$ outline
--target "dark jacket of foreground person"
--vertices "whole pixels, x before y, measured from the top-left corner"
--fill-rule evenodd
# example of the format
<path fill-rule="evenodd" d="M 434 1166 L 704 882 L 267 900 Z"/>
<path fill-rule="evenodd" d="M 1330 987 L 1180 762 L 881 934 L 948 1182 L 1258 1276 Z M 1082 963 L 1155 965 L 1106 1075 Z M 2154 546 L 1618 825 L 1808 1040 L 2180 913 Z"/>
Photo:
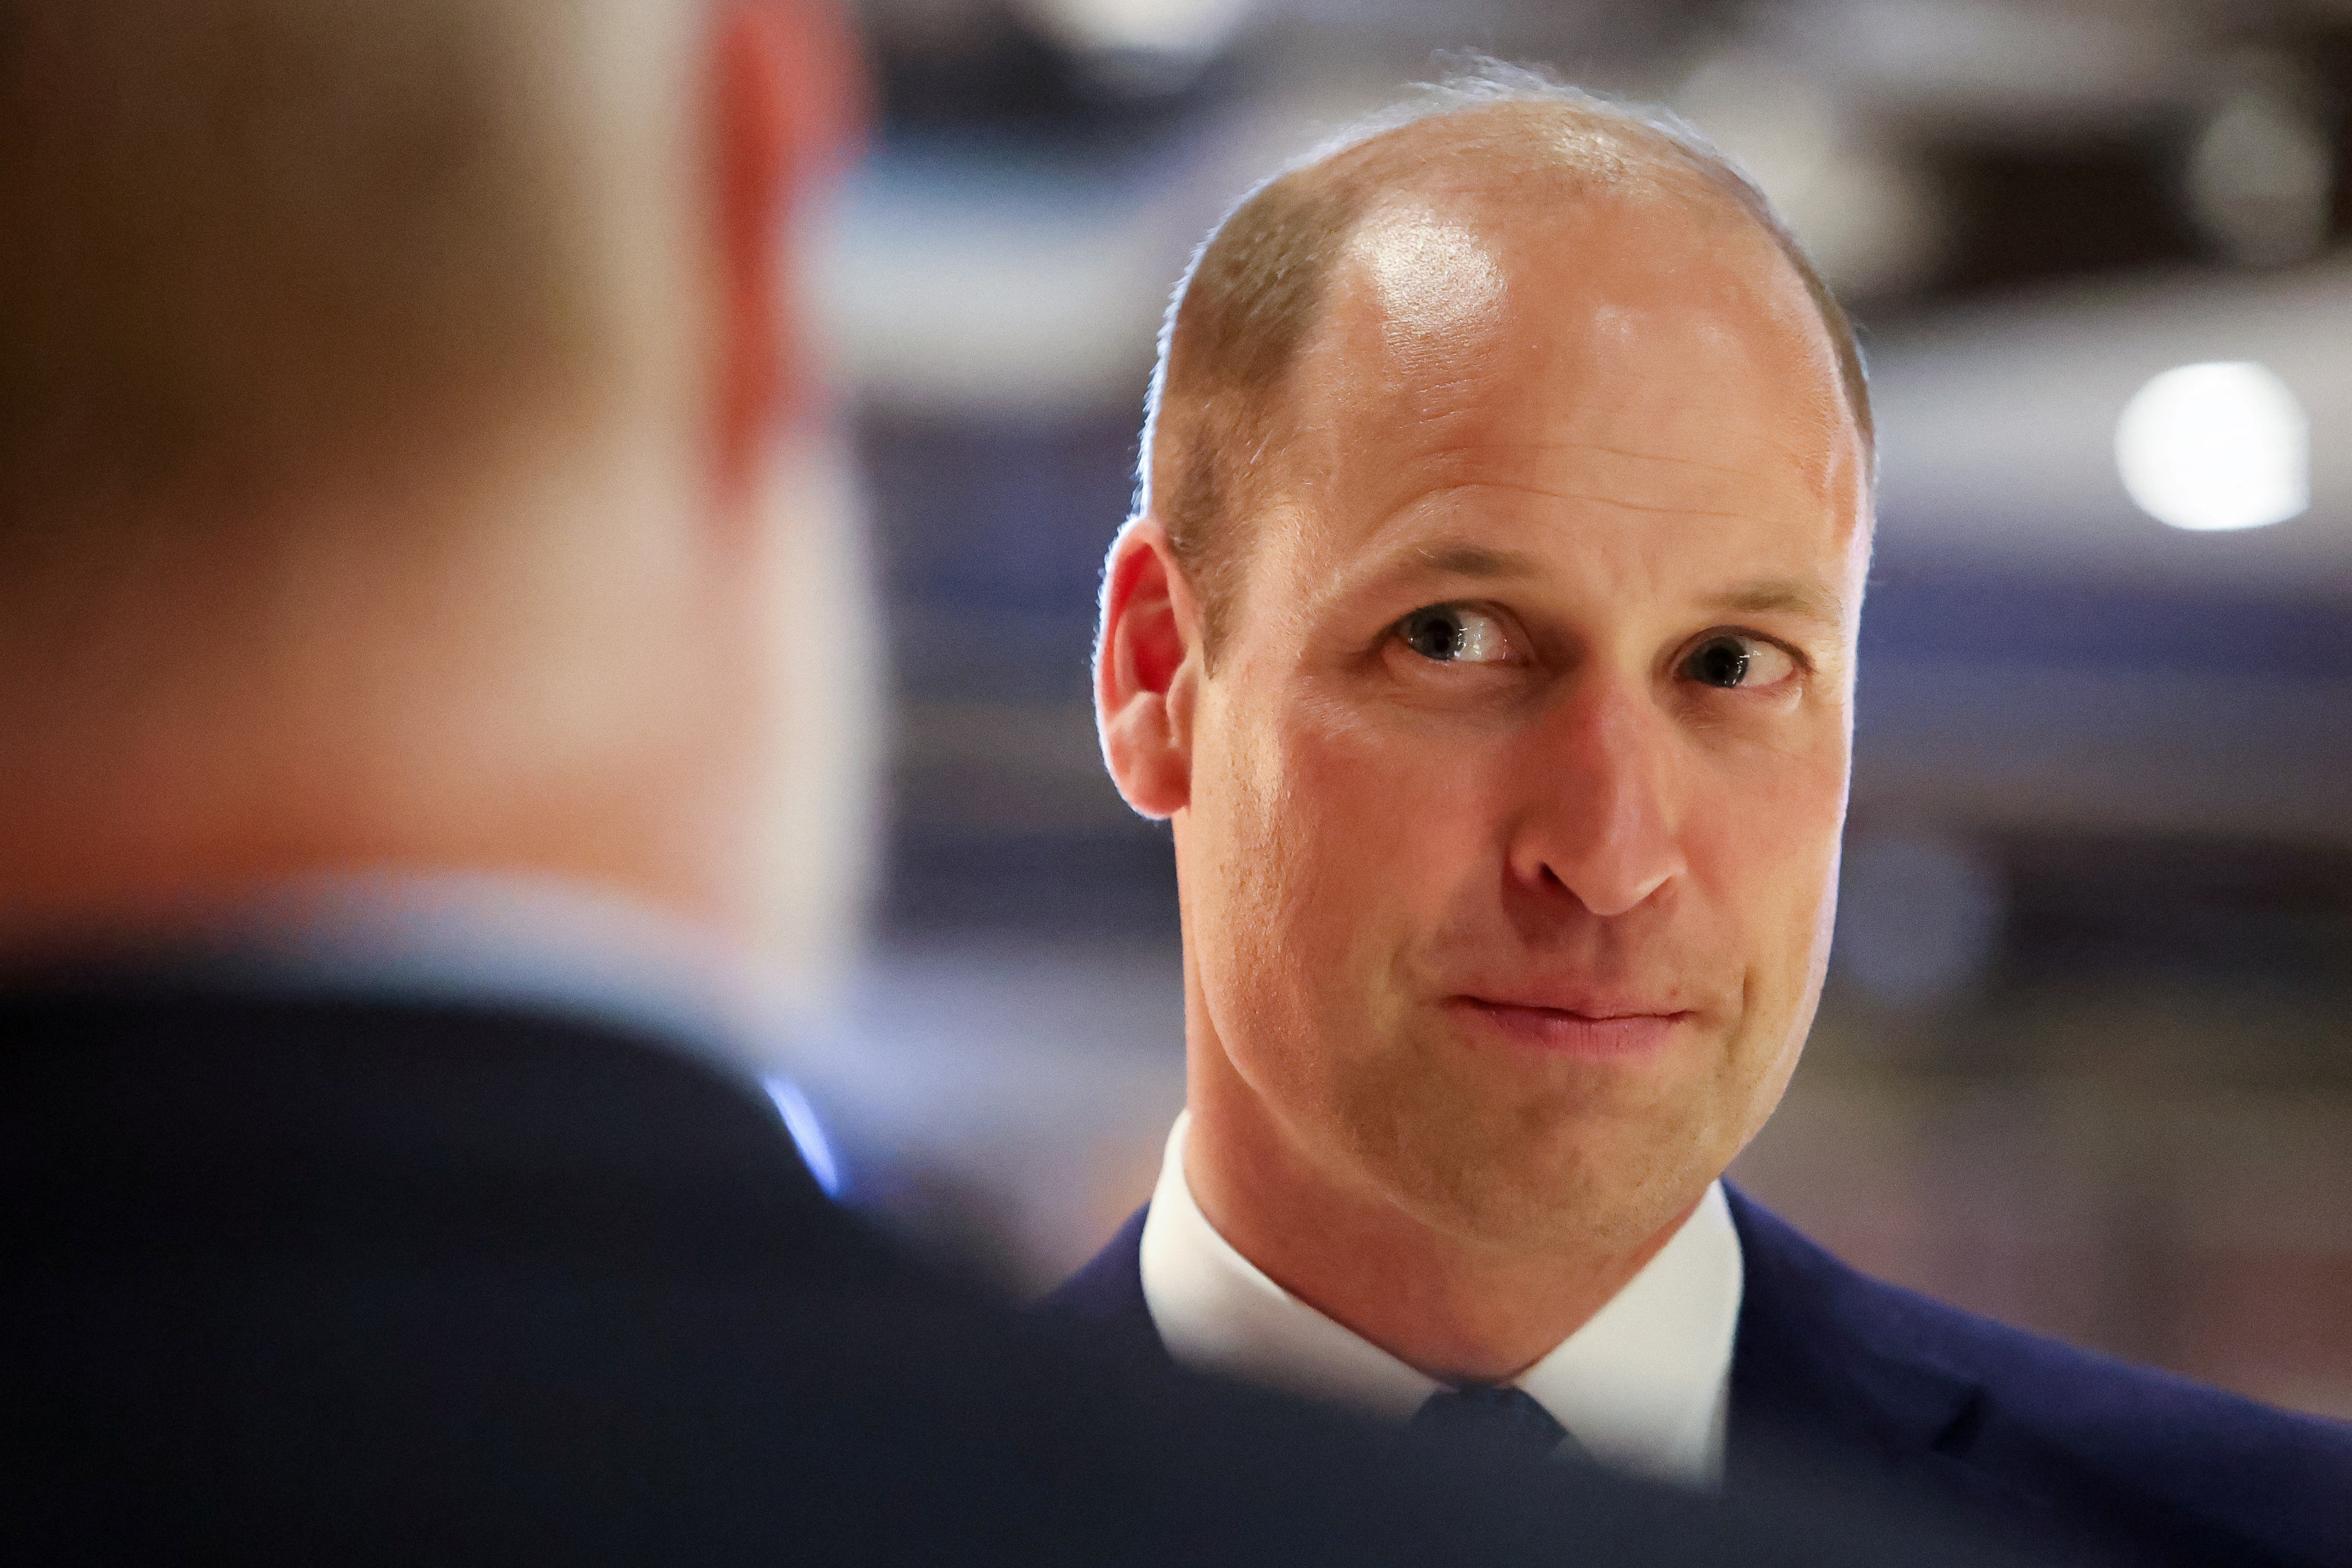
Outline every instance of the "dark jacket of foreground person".
<path fill-rule="evenodd" d="M 1811 1513 L 1744 1517 L 1587 1470 L 1424 1447 L 1323 1414 L 1088 1354 L 929 1278 L 824 1198 L 758 1089 L 654 1038 L 610 1026 L 489 1008 L 113 984 L 0 993 L 0 1169 L 16 1236 L 0 1289 L 7 1335 L 0 1392 L 12 1451 L 0 1539 L 13 1562 L 874 1563 L 1811 1563 L 1968 1562 L 1958 1552 Z"/>
<path fill-rule="evenodd" d="M 1727 1489 L 1735 1495 L 1784 1475 L 1793 1461 L 1953 1507 L 2021 1545 L 2057 1556 L 2133 1565 L 2335 1568 L 2352 1563 L 2352 1427 L 2285 1412 L 1997 1323 L 1871 1279 L 1846 1266 L 1753 1201 L 1727 1188 L 1743 1256 L 1745 1281 L 1733 1358 Z M 1090 1263 L 1042 1304 L 1042 1316 L 1094 1323 L 1141 1362 L 1167 1361 L 1144 1300 L 1139 1261 L 1144 1211 L 1139 1211 Z"/>

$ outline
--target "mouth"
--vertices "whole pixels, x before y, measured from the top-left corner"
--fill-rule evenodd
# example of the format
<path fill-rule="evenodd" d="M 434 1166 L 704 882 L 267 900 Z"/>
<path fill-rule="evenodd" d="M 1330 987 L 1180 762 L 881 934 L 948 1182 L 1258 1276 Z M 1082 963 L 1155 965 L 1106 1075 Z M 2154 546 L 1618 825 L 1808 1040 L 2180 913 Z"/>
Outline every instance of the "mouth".
<path fill-rule="evenodd" d="M 1578 1007 L 1564 1007 L 1471 995 L 1448 997 L 1445 1007 L 1480 1030 L 1494 1033 L 1518 1046 L 1549 1054 L 1600 1060 L 1633 1059 L 1653 1055 L 1664 1047 L 1681 1026 L 1696 1018 L 1695 1011 L 1591 1004 Z"/>

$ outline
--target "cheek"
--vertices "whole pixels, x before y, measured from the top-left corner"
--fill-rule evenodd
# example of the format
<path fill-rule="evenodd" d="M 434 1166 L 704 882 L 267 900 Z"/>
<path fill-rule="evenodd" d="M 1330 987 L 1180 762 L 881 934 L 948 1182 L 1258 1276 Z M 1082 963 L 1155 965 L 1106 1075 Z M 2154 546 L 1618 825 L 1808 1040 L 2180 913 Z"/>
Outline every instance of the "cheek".
<path fill-rule="evenodd" d="M 1187 934 L 1218 1035 L 1239 1065 L 1258 1055 L 1256 1042 L 1299 1037 L 1312 1018 L 1299 1016 L 1299 977 L 1323 968 L 1322 940 L 1312 925 L 1316 889 L 1328 879 L 1324 840 L 1334 836 L 1331 804 L 1315 786 L 1301 784 L 1290 748 L 1267 709 L 1241 696 L 1249 684 L 1238 681 L 1204 701 L 1199 721 L 1191 801 L 1179 834 L 1180 874 L 1185 891 Z"/>
<path fill-rule="evenodd" d="M 1473 818 L 1459 797 L 1460 771 L 1434 765 L 1425 747 L 1401 747 L 1368 726 L 1310 702 L 1234 704 L 1219 715 L 1214 752 L 1202 757 L 1191 815 L 1218 847 L 1197 864 L 1218 886 L 1216 931 L 1200 945 L 1203 982 L 1215 993 L 1219 1029 L 1230 1054 L 1260 1058 L 1283 1040 L 1318 1038 L 1316 1062 L 1265 1068 L 1302 1076 L 1359 1050 L 1376 1050 L 1399 1004 L 1398 959 L 1427 921 L 1422 907 L 1460 880 L 1446 870 L 1462 858 L 1452 840 L 1468 832 Z"/>
<path fill-rule="evenodd" d="M 1461 744 L 1442 743 L 1426 735 L 1382 727 L 1336 710 L 1303 703 L 1284 740 L 1282 774 L 1285 816 L 1312 837 L 1313 880 L 1299 913 L 1344 932 L 1356 971 L 1392 965 L 1485 862 L 1489 812 L 1480 796 L 1480 772 L 1475 760 Z"/>
<path fill-rule="evenodd" d="M 1844 749 L 1826 742 L 1809 753 L 1756 753 L 1732 760 L 1710 772 L 1686 805 L 1683 837 L 1692 878 L 1734 924 L 1739 955 L 1748 967 L 1752 1001 L 1776 1010 L 1804 1004 L 1817 981 L 1824 960 L 1846 796 Z"/>

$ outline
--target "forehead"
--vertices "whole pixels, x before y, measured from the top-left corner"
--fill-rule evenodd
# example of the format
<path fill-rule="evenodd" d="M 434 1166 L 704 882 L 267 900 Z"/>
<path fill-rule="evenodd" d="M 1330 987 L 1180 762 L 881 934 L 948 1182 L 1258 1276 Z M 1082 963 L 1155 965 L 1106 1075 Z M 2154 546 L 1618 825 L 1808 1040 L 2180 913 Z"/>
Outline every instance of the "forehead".
<path fill-rule="evenodd" d="M 1634 531 L 1666 548 L 1680 535 L 1786 557 L 1845 554 L 1862 519 L 1862 454 L 1841 386 L 1834 347 L 1805 288 L 1769 235 L 1718 197 L 1663 185 L 1561 195 L 1520 180 L 1502 186 L 1402 194 L 1382 201 L 1354 230 L 1334 272 L 1325 316 L 1293 368 L 1282 479 L 1313 555 L 1351 554 L 1413 519 L 1543 517 L 1546 535 L 1571 547 L 1597 532 Z"/>

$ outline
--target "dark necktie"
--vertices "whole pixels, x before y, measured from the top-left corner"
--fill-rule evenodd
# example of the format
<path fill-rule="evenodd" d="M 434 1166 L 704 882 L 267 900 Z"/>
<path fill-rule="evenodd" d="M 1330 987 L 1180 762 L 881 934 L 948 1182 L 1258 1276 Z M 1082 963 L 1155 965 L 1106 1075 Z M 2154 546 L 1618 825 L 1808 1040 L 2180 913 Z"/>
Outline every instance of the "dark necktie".
<path fill-rule="evenodd" d="M 1411 1426 L 1417 1430 L 1476 1435 L 1529 1453 L 1582 1455 L 1585 1450 L 1534 1397 L 1516 1387 L 1467 1384 L 1433 1393 L 1415 1414 Z"/>

